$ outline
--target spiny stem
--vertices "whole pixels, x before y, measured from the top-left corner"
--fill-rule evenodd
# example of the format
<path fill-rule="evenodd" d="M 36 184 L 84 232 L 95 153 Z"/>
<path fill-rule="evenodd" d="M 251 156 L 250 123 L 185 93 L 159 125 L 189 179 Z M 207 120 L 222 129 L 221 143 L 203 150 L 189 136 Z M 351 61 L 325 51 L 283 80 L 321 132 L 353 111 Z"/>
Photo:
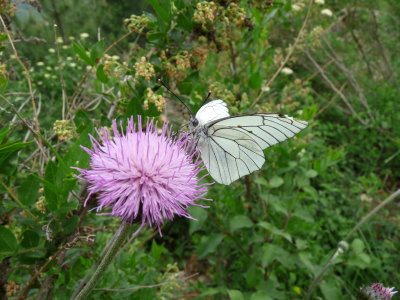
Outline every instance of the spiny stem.
<path fill-rule="evenodd" d="M 82 289 L 74 299 L 74 300 L 78 300 L 87 299 L 89 294 L 97 284 L 99 280 L 105 273 L 107 268 L 115 257 L 129 234 L 132 227 L 129 223 L 123 223 L 118 230 L 113 238 L 114 239 L 109 249 L 104 256 L 95 272 L 88 282 Z"/>

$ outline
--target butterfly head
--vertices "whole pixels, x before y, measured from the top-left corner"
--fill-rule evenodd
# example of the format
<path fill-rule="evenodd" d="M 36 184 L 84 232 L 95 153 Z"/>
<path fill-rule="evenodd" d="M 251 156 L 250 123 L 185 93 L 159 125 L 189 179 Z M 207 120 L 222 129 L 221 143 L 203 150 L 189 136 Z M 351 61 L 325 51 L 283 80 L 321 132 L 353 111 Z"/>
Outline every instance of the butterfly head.
<path fill-rule="evenodd" d="M 198 119 L 194 116 L 192 116 L 189 121 L 188 124 L 189 133 L 190 132 L 195 132 L 199 125 L 199 123 Z"/>

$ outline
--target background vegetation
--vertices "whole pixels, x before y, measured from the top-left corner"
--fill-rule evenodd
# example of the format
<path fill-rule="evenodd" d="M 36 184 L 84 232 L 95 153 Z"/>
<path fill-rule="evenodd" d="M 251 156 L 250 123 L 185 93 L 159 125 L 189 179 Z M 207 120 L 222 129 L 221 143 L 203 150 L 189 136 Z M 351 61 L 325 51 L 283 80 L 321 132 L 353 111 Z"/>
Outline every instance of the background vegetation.
<path fill-rule="evenodd" d="M 0 299 L 69 299 L 78 283 L 100 256 L 102 250 L 119 225 L 119 220 L 89 212 L 97 204 L 94 197 L 87 207 L 82 207 L 87 187 L 76 179 L 71 166 L 87 167 L 89 157 L 78 145 L 89 145 L 88 133 L 95 134 L 95 128 L 110 125 L 112 119 L 122 119 L 138 114 L 171 121 L 178 128 L 188 119 L 188 112 L 159 85 L 157 79 L 162 78 L 195 112 L 210 89 L 212 97 L 226 100 L 233 114 L 256 112 L 281 112 L 310 122 L 309 128 L 297 137 L 265 151 L 267 162 L 263 169 L 228 186 L 212 185 L 208 197 L 214 199 L 209 209 L 194 208 L 190 211 L 198 220 L 177 219 L 163 226 L 163 238 L 153 229 L 145 229 L 136 240 L 126 246 L 92 294 L 92 299 L 303 299 L 356 299 L 360 287 L 377 281 L 399 288 L 399 200 L 385 207 L 340 245 L 340 256 L 310 291 L 314 279 L 358 221 L 397 189 L 400 176 L 399 144 L 400 122 L 399 92 L 400 2 L 394 0 L 232 1 L 199 2 L 192 0 L 102 1 L 42 0 L 16 6 L 0 0 L 1 23 L 0 90 Z"/>

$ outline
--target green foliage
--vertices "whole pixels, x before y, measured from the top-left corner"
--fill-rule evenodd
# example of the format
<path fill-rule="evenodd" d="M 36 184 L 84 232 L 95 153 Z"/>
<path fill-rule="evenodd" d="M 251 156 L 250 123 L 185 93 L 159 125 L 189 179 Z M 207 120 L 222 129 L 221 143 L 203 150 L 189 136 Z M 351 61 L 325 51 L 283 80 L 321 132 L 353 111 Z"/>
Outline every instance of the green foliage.
<path fill-rule="evenodd" d="M 39 269 L 41 274 L 27 287 L 29 300 L 45 294 L 48 299 L 69 299 L 81 280 L 100 257 L 103 249 L 119 226 L 119 220 L 95 214 L 96 194 L 89 197 L 86 208 L 87 186 L 77 179 L 73 167 L 88 168 L 89 156 L 80 146 L 91 148 L 90 135 L 97 135 L 95 128 L 110 126 L 112 118 L 125 122 L 126 118 L 138 114 L 161 121 L 168 119 L 177 130 L 189 118 L 186 109 L 160 86 L 158 79 L 162 79 L 195 112 L 209 91 L 212 97 L 226 100 L 232 113 L 281 112 L 310 122 L 309 128 L 294 138 L 265 151 L 266 163 L 262 169 L 227 186 L 215 184 L 209 188 L 209 209 L 193 207 L 188 210 L 195 220 L 178 219 L 164 225 L 162 238 L 150 229 L 145 230 L 131 243 L 126 245 L 97 286 L 102 289 L 93 291 L 90 299 L 215 299 L 299 299 L 305 296 L 313 280 L 334 252 L 338 244 L 362 217 L 398 187 L 400 162 L 400 120 L 398 98 L 399 4 L 395 1 L 315 1 L 308 14 L 308 1 L 225 1 L 205 2 L 191 0 L 107 1 L 64 1 L 42 1 L 41 13 L 33 7 L 20 6 L 17 14 L 6 19 L 14 30 L 13 34 L 18 55 L 29 71 L 35 102 L 33 107 L 27 77 L 8 42 L 6 31 L 0 34 L 1 59 L 0 70 L 0 197 L 0 258 L 7 282 L 16 282 L 22 291 Z M 317 286 L 310 299 L 355 299 L 360 287 L 378 281 L 387 286 L 396 286 L 400 280 L 398 269 L 399 219 L 396 206 L 391 204 L 360 229 L 349 243 L 349 249 L 339 256 Z M 126 289 L 139 287 L 122 293 L 104 289 Z M 0 287 L 0 299 L 6 291 Z M 15 115 L 14 106 L 23 119 Z M 152 288 L 142 287 L 162 283 Z M 39 121 L 36 125 L 35 110 Z"/>

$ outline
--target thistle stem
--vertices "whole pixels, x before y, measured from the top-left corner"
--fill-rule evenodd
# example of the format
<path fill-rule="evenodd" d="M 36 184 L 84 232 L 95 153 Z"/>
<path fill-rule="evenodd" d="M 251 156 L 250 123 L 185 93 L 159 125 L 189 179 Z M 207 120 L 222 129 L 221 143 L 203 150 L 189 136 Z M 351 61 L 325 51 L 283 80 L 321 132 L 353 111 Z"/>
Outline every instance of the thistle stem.
<path fill-rule="evenodd" d="M 89 294 L 98 282 L 99 280 L 104 274 L 107 268 L 122 247 L 123 244 L 130 232 L 132 226 L 128 223 L 123 223 L 115 234 L 111 246 L 110 244 L 108 249 L 94 273 L 87 283 L 77 294 L 77 292 L 73 293 L 79 295 L 72 299 L 77 300 L 87 299 Z"/>

